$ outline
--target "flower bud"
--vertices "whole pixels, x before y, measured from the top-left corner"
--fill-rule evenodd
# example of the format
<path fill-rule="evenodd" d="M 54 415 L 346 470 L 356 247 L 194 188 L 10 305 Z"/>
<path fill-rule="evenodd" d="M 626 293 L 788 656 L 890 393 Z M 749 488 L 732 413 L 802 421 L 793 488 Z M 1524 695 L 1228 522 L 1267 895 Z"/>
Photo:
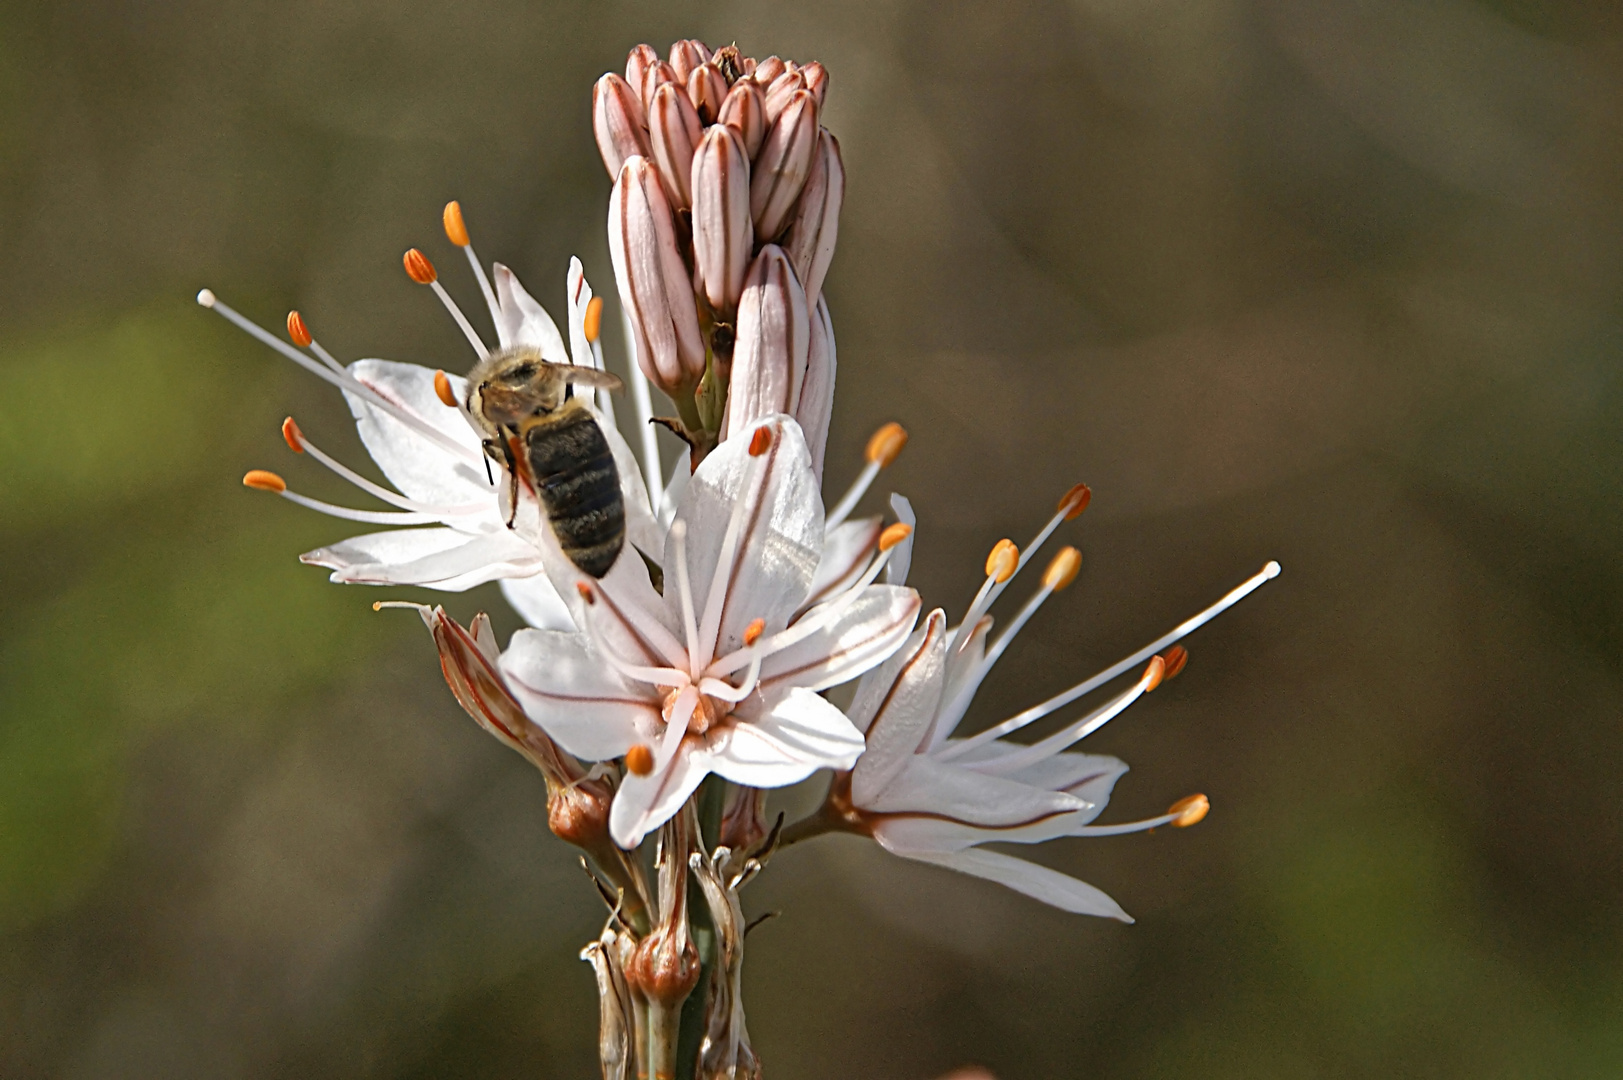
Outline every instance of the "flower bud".
<path fill-rule="evenodd" d="M 652 97 L 658 88 L 666 83 L 677 81 L 674 70 L 668 62 L 658 61 L 649 67 L 644 74 L 640 90 L 640 95 L 645 111 L 651 110 Z M 685 80 L 681 85 L 685 88 Z"/>
<path fill-rule="evenodd" d="M 792 412 L 800 397 L 806 370 L 809 346 L 809 321 L 803 292 L 783 249 L 769 244 L 757 255 L 746 277 L 738 309 L 728 409 L 726 437 L 749 431 L 760 419 L 774 414 Z"/>
<path fill-rule="evenodd" d="M 641 156 L 628 158 L 615 183 L 609 207 L 609 244 L 620 298 L 633 326 L 638 363 L 645 375 L 671 397 L 692 393 L 705 369 L 705 352 L 688 274 L 677 244 L 671 209 L 655 166 Z"/>
<path fill-rule="evenodd" d="M 734 128 L 741 136 L 748 156 L 753 160 L 761 148 L 767 129 L 763 94 L 759 86 L 749 79 L 741 79 L 733 84 L 718 113 L 718 122 Z"/>
<path fill-rule="evenodd" d="M 649 143 L 674 209 L 688 208 L 692 203 L 690 180 L 694 150 L 700 139 L 703 129 L 698 116 L 684 89 L 678 84 L 663 84 L 655 92 L 649 113 Z"/>
<path fill-rule="evenodd" d="M 552 786 L 549 790 L 547 805 L 549 829 L 559 838 L 584 849 L 596 849 L 601 847 L 608 836 L 608 822 L 612 794 L 604 784 L 598 781 L 584 780 L 576 784 Z"/>
<path fill-rule="evenodd" d="M 689 99 L 703 123 L 708 125 L 716 123 L 723 103 L 729 91 L 727 80 L 720 70 L 713 64 L 698 65 L 688 77 L 687 90 Z"/>
<path fill-rule="evenodd" d="M 804 78 L 797 72 L 787 70 L 772 82 L 765 92 L 764 101 L 768 125 L 774 122 L 786 106 L 795 92 L 807 88 Z"/>
<path fill-rule="evenodd" d="M 814 97 L 809 91 L 797 90 L 765 137 L 752 171 L 751 188 L 751 211 L 758 240 L 774 241 L 787 223 L 807 179 L 818 140 L 818 108 Z"/>
<path fill-rule="evenodd" d="M 640 96 L 644 77 L 648 69 L 659 62 L 659 54 L 648 44 L 640 44 L 629 51 L 625 71 L 625 80 Z"/>
<path fill-rule="evenodd" d="M 820 107 L 824 104 L 828 85 L 828 72 L 820 62 L 813 61 L 800 70 L 805 82 L 806 88 L 812 92 L 816 98 Z"/>
<path fill-rule="evenodd" d="M 757 63 L 751 77 L 759 84 L 764 87 L 771 83 L 786 70 L 786 65 L 779 56 L 773 55 Z"/>
<path fill-rule="evenodd" d="M 836 369 L 836 355 L 834 335 L 825 298 L 818 298 L 810 317 L 808 360 L 800 396 L 793 413 L 803 430 L 810 452 L 815 475 L 821 480 L 833 404 Z"/>
<path fill-rule="evenodd" d="M 808 304 L 816 305 L 836 246 L 839 214 L 843 201 L 845 177 L 843 162 L 837 140 L 825 129 L 820 132 L 811 170 L 793 216 L 783 245 L 793 264 L 806 292 Z"/>
<path fill-rule="evenodd" d="M 669 62 L 679 80 L 685 84 L 691 72 L 710 59 L 709 50 L 700 42 L 690 39 L 675 41 L 670 48 Z"/>
<path fill-rule="evenodd" d="M 617 176 L 626 159 L 633 156 L 648 156 L 646 121 L 640 100 L 629 84 L 614 73 L 605 73 L 593 87 L 593 126 L 599 151 L 611 178 Z"/>
<path fill-rule="evenodd" d="M 750 165 L 741 137 L 728 125 L 718 124 L 707 129 L 693 158 L 691 180 L 693 199 L 693 238 L 696 275 L 710 304 L 719 312 L 732 312 L 738 304 L 753 245 L 753 226 L 750 215 Z"/>

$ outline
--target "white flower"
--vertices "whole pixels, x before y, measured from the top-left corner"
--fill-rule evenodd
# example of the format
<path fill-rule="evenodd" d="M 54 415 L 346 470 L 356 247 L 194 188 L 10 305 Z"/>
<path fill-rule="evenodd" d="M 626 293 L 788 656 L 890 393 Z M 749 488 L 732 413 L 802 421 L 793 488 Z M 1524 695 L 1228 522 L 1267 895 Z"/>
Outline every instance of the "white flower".
<path fill-rule="evenodd" d="M 321 450 L 290 418 L 282 429 L 288 444 L 397 510 L 368 510 L 334 505 L 293 492 L 277 474 L 254 469 L 244 482 L 337 518 L 387 527 L 304 553 L 302 561 L 329 569 L 334 583 L 419 586 L 456 593 L 496 579 L 513 608 L 534 628 L 574 630 L 567 607 L 543 568 L 539 506 L 532 491 L 521 484 L 517 514 L 507 502 L 509 487 L 502 466 L 488 458 L 465 412 L 453 403 L 467 399 L 463 377 L 414 364 L 369 358 L 342 365 L 310 335 L 297 311 L 288 316 L 289 334 L 299 349 L 273 336 L 203 289 L 197 301 L 343 391 L 365 446 L 394 489 L 371 482 Z M 505 265 L 495 264 L 493 282 L 476 259 L 455 203 L 446 208 L 447 233 L 467 254 L 485 298 L 500 347 L 532 345 L 553 362 L 605 367 L 595 320 L 587 316 L 594 298 L 578 259 L 572 259 L 567 278 L 569 347 L 551 318 Z M 641 371 L 631 364 L 631 390 L 643 434 L 641 463 L 614 424 L 614 405 L 607 391 L 598 391 L 594 410 L 614 456 L 621 483 L 630 544 L 655 560 L 665 551 L 665 533 L 690 472 L 685 453 L 665 481 L 653 430 L 647 422 L 652 407 Z M 869 463 L 828 523 L 827 550 L 810 595 L 822 599 L 850 585 L 872 559 L 880 530 L 879 519 L 844 520 L 881 468 L 894 459 L 906 437 L 897 425 L 886 425 L 869 449 Z M 435 289 L 479 357 L 489 350 L 444 289 L 426 258 L 414 249 L 405 256 L 409 274 Z"/>
<path fill-rule="evenodd" d="M 866 734 L 867 750 L 849 775 L 836 778 L 822 824 L 868 833 L 894 854 L 986 878 L 1065 910 L 1132 921 L 1116 902 L 1097 888 L 1046 867 L 978 847 L 989 842 L 1035 843 L 1063 836 L 1102 836 L 1197 822 L 1207 809 L 1205 796 L 1191 796 L 1160 817 L 1121 825 L 1092 825 L 1127 766 L 1116 758 L 1070 752 L 1069 747 L 1111 719 L 1183 665 L 1182 649 L 1154 656 L 1279 573 L 1275 562 L 1201 614 L 1116 665 L 1054 697 L 974 736 L 952 736 L 987 673 L 1039 606 L 1074 577 L 1081 557 L 1068 547 L 1050 564 L 1042 586 L 1000 637 L 987 646 L 992 620 L 985 613 L 1013 576 L 1066 516 L 1080 512 L 1075 488 L 1024 555 L 1005 540 L 992 552 L 987 578 L 962 624 L 949 630 L 944 612 L 935 609 L 901 649 L 863 678 L 849 713 Z M 1004 737 L 1096 689 L 1148 659 L 1148 668 L 1132 686 L 1049 737 L 1027 746 L 1007 741 Z"/>
<path fill-rule="evenodd" d="M 792 418 L 777 416 L 711 452 L 686 484 L 662 553 L 664 595 L 655 590 L 642 559 L 623 558 L 598 582 L 578 572 L 550 540 L 544 548 L 550 574 L 569 602 L 579 632 L 528 630 L 516 633 L 500 664 L 508 684 L 531 717 L 568 752 L 591 761 L 625 757 L 628 770 L 610 813 L 614 840 L 628 849 L 677 811 L 709 772 L 748 787 L 776 787 L 797 782 L 820 768 L 849 769 L 863 750 L 862 734 L 817 691 L 854 679 L 892 653 L 909 636 L 920 609 L 918 595 L 902 586 L 872 584 L 910 528 L 892 525 L 877 558 L 855 558 L 856 573 L 817 591 L 819 565 L 824 564 L 824 513 L 804 436 Z"/>

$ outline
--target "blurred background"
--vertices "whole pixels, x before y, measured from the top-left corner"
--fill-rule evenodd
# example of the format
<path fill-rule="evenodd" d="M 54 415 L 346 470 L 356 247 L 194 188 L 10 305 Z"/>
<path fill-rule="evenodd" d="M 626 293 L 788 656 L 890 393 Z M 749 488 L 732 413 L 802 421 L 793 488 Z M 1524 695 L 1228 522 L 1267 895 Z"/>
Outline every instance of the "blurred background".
<path fill-rule="evenodd" d="M 472 724 L 451 699 L 417 618 L 368 608 L 386 595 L 493 613 L 503 637 L 518 624 L 493 587 L 455 596 L 332 586 L 296 554 L 360 530 L 240 487 L 246 468 L 278 469 L 303 491 L 356 504 L 355 493 L 282 445 L 283 415 L 356 466 L 365 461 L 338 395 L 192 303 L 202 285 L 275 330 L 291 306 L 340 357 L 380 356 L 460 369 L 468 351 L 442 309 L 400 271 L 400 252 L 420 244 L 465 303 L 478 295 L 439 228 L 442 203 L 459 198 L 481 256 L 508 263 L 558 315 L 571 253 L 613 295 L 602 222 L 609 186 L 589 133 L 589 88 L 635 44 L 688 36 L 827 65 L 849 186 L 828 293 L 841 355 L 829 493 L 843 490 L 875 425 L 900 419 L 913 440 L 886 480 L 921 516 L 912 582 L 930 602 L 961 613 L 997 538 L 1026 541 L 1072 482 L 1092 484 L 1094 507 L 1063 535 L 1086 552 L 1082 579 L 1040 613 L 979 699 L 972 725 L 1000 719 L 1133 650 L 1277 557 L 1284 576 L 1192 639 L 1187 673 L 1088 741 L 1132 764 L 1104 820 L 1127 821 L 1204 790 L 1215 808 L 1199 828 L 1018 850 L 1109 890 L 1138 925 L 1075 917 L 842 837 L 786 852 L 745 895 L 751 912 L 784 912 L 751 936 L 746 978 L 751 1031 L 770 1077 L 923 1080 L 972 1062 L 1005 1077 L 1614 1077 L 1623 1074 L 1623 726 L 1623 497 L 1623 20 L 1617 5 L 1507 0 L 1066 0 L 768 3 L 106 3 L 0 5 L 0 242 L 8 268 L 0 330 L 0 1077 L 581 1077 L 595 1074 L 595 988 L 576 952 L 603 917 L 568 848 L 547 833 L 540 777 Z"/>

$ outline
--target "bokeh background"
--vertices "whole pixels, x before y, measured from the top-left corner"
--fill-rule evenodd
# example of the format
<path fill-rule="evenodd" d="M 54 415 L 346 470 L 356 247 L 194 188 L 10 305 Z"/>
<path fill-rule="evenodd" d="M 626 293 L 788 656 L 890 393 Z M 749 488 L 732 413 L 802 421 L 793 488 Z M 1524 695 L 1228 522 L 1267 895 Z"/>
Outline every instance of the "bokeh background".
<path fill-rule="evenodd" d="M 785 853 L 745 896 L 751 911 L 781 910 L 749 942 L 750 1028 L 771 1076 L 923 1080 L 971 1062 L 1005 1077 L 1614 1077 L 1623 1074 L 1623 684 L 1623 497 L 1623 22 L 1616 4 L 1525 0 L 836 0 L 825 3 L 100 3 L 0 6 L 0 628 L 0 1075 L 8 1078 L 573 1077 L 593 1075 L 593 980 L 575 954 L 603 917 L 568 849 L 546 832 L 540 779 L 459 712 L 415 616 L 368 609 L 378 598 L 434 595 L 335 587 L 295 555 L 355 530 L 239 486 L 247 467 L 282 470 L 300 489 L 354 503 L 354 494 L 281 444 L 283 415 L 355 464 L 364 460 L 337 395 L 192 304 L 202 285 L 274 328 L 293 306 L 335 352 L 461 367 L 467 350 L 437 304 L 402 275 L 400 251 L 421 244 L 464 301 L 478 296 L 439 229 L 440 206 L 460 198 L 481 255 L 509 263 L 557 313 L 570 253 L 612 294 L 602 219 L 609 186 L 589 134 L 589 86 L 635 43 L 690 35 L 826 65 L 850 182 L 829 294 L 842 359 L 829 482 L 843 487 L 877 423 L 901 419 L 914 439 L 886 481 L 911 496 L 922 520 L 913 579 L 928 601 L 961 613 L 993 541 L 1030 536 L 1062 490 L 1085 478 L 1096 500 L 1066 535 L 1087 553 L 1080 582 L 1043 610 L 982 695 L 972 722 L 990 722 L 1125 654 L 1277 557 L 1285 575 L 1192 640 L 1189 671 L 1089 741 L 1131 763 L 1106 820 L 1131 820 L 1200 789 L 1215 806 L 1201 827 L 1021 851 L 1106 888 L 1140 919 L 1134 927 L 1078 917 L 839 838 Z M 454 614 L 517 621 L 487 589 L 443 598 Z"/>

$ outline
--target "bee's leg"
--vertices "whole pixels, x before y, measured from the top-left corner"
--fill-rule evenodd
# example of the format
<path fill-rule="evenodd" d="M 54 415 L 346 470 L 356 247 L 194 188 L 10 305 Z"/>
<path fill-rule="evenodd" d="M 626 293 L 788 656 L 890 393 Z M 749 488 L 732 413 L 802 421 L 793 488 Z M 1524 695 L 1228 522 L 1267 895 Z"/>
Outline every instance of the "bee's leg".
<path fill-rule="evenodd" d="M 517 464 L 510 443 L 504 441 L 503 446 L 504 454 L 509 475 L 510 513 L 506 524 L 509 529 L 514 529 L 519 495 L 519 478 Z"/>

